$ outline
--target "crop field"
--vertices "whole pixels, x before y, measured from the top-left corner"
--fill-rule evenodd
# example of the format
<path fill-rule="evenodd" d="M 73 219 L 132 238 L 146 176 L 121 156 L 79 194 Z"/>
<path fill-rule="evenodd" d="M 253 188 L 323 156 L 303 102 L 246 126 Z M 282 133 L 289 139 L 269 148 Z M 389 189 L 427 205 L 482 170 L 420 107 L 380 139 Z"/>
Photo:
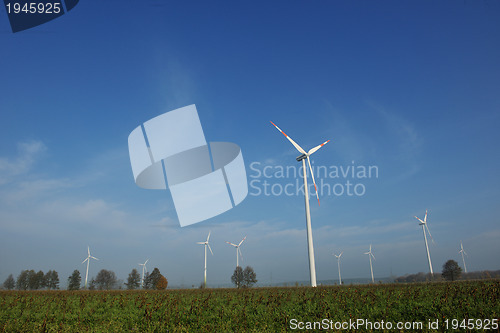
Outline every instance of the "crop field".
<path fill-rule="evenodd" d="M 312 331 L 348 332 L 361 331 L 386 332 L 414 332 L 499 331 L 495 324 L 500 319 L 500 281 L 475 281 L 471 282 L 372 285 L 283 288 L 224 289 L 144 291 L 0 291 L 0 331 L 7 332 L 261 332 L 304 331 L 308 328 Z"/>

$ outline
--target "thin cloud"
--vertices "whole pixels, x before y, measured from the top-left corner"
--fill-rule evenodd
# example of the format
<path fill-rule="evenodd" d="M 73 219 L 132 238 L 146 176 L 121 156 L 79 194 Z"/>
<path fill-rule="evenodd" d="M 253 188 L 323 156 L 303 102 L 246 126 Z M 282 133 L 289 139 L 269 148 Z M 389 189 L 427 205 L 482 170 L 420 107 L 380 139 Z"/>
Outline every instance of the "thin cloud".
<path fill-rule="evenodd" d="M 43 154 L 47 149 L 43 142 L 39 141 L 18 142 L 17 149 L 17 156 L 13 157 L 0 157 L 0 185 L 6 184 L 13 181 L 16 176 L 24 174 L 30 171 L 35 163 Z"/>
<path fill-rule="evenodd" d="M 382 106 L 372 101 L 366 102 L 371 108 L 375 110 L 380 117 L 384 122 L 390 136 L 394 137 L 393 142 L 397 142 L 397 146 L 395 146 L 394 156 L 400 161 L 404 163 L 404 171 L 396 177 L 396 182 L 410 177 L 417 173 L 420 169 L 419 158 L 423 143 L 423 139 L 419 136 L 417 131 L 409 121 L 400 115 L 389 111 Z"/>

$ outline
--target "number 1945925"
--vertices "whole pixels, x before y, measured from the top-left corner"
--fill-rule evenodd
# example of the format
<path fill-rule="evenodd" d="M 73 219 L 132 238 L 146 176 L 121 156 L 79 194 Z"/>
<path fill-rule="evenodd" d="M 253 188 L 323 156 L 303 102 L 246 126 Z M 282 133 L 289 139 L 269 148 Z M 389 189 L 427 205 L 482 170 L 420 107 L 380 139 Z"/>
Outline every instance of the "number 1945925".
<path fill-rule="evenodd" d="M 17 14 L 21 13 L 32 14 L 56 14 L 60 13 L 62 9 L 61 7 L 61 3 L 56 2 L 54 3 L 48 3 L 36 2 L 26 3 L 20 4 L 22 3 L 13 2 L 15 3 L 6 3 L 7 12 Z"/>

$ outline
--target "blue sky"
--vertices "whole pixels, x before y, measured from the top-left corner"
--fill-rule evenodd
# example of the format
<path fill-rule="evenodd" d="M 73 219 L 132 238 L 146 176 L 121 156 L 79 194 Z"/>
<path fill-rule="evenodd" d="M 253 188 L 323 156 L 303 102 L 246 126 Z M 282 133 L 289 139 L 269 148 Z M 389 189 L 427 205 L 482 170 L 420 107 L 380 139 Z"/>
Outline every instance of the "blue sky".
<path fill-rule="evenodd" d="M 197 286 L 203 279 L 203 246 L 195 245 L 211 231 L 214 256 L 208 259 L 208 285 L 228 284 L 235 265 L 234 249 L 223 241 L 237 242 L 248 235 L 241 248 L 245 265 L 253 266 L 261 283 L 309 280 L 303 196 L 251 195 L 233 210 L 191 227 L 180 228 L 169 191 L 147 191 L 135 186 L 128 156 L 127 137 L 136 126 L 162 113 L 195 103 L 207 140 L 235 142 L 241 147 L 249 178 L 284 186 L 296 178 L 258 177 L 254 168 L 299 166 L 293 146 L 268 122 L 273 121 L 307 150 L 330 138 L 330 142 L 311 157 L 315 166 L 377 166 L 378 176 L 367 179 L 326 178 L 321 181 L 329 184 L 362 183 L 364 195 L 321 195 L 321 206 L 310 200 L 318 281 L 337 278 L 338 272 L 332 253 L 343 251 L 342 278 L 369 278 L 369 260 L 364 254 L 373 243 L 375 277 L 428 271 L 421 229 L 413 215 L 423 216 L 429 208 L 429 227 L 436 242 L 430 248 L 435 272 L 449 259 L 459 260 L 460 239 L 468 253 L 468 270 L 498 269 L 500 157 L 496 145 L 499 141 L 500 75 L 500 5 L 498 1 L 335 1 L 169 2 L 156 0 L 125 2 L 111 1 L 82 1 L 71 12 L 42 26 L 12 34 L 4 8 L 0 9 L 0 111 L 2 127 L 0 137 L 0 282 L 24 269 L 58 270 L 63 286 L 74 268 L 83 272 L 87 244 L 100 261 L 91 263 L 91 277 L 103 268 L 113 270 L 122 280 L 149 257 L 149 270 L 157 266 L 173 285 Z"/>

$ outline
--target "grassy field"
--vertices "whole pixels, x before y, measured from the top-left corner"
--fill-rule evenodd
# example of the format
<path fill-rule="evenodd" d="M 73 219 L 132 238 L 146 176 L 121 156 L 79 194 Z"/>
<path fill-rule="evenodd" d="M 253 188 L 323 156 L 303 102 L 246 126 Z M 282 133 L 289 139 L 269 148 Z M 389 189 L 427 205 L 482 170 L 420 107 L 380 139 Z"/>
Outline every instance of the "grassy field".
<path fill-rule="evenodd" d="M 389 332 L 414 332 L 499 331 L 498 329 L 484 330 L 490 318 L 489 329 L 495 328 L 494 322 L 500 319 L 500 281 L 475 281 L 470 282 L 345 286 L 282 288 L 257 288 L 244 290 L 226 289 L 145 291 L 0 291 L 0 331 L 7 332 L 259 332 L 303 331 L 309 327 L 312 331 L 351 332 L 358 331 Z M 400 329 L 396 328 L 399 322 L 407 327 Z"/>

